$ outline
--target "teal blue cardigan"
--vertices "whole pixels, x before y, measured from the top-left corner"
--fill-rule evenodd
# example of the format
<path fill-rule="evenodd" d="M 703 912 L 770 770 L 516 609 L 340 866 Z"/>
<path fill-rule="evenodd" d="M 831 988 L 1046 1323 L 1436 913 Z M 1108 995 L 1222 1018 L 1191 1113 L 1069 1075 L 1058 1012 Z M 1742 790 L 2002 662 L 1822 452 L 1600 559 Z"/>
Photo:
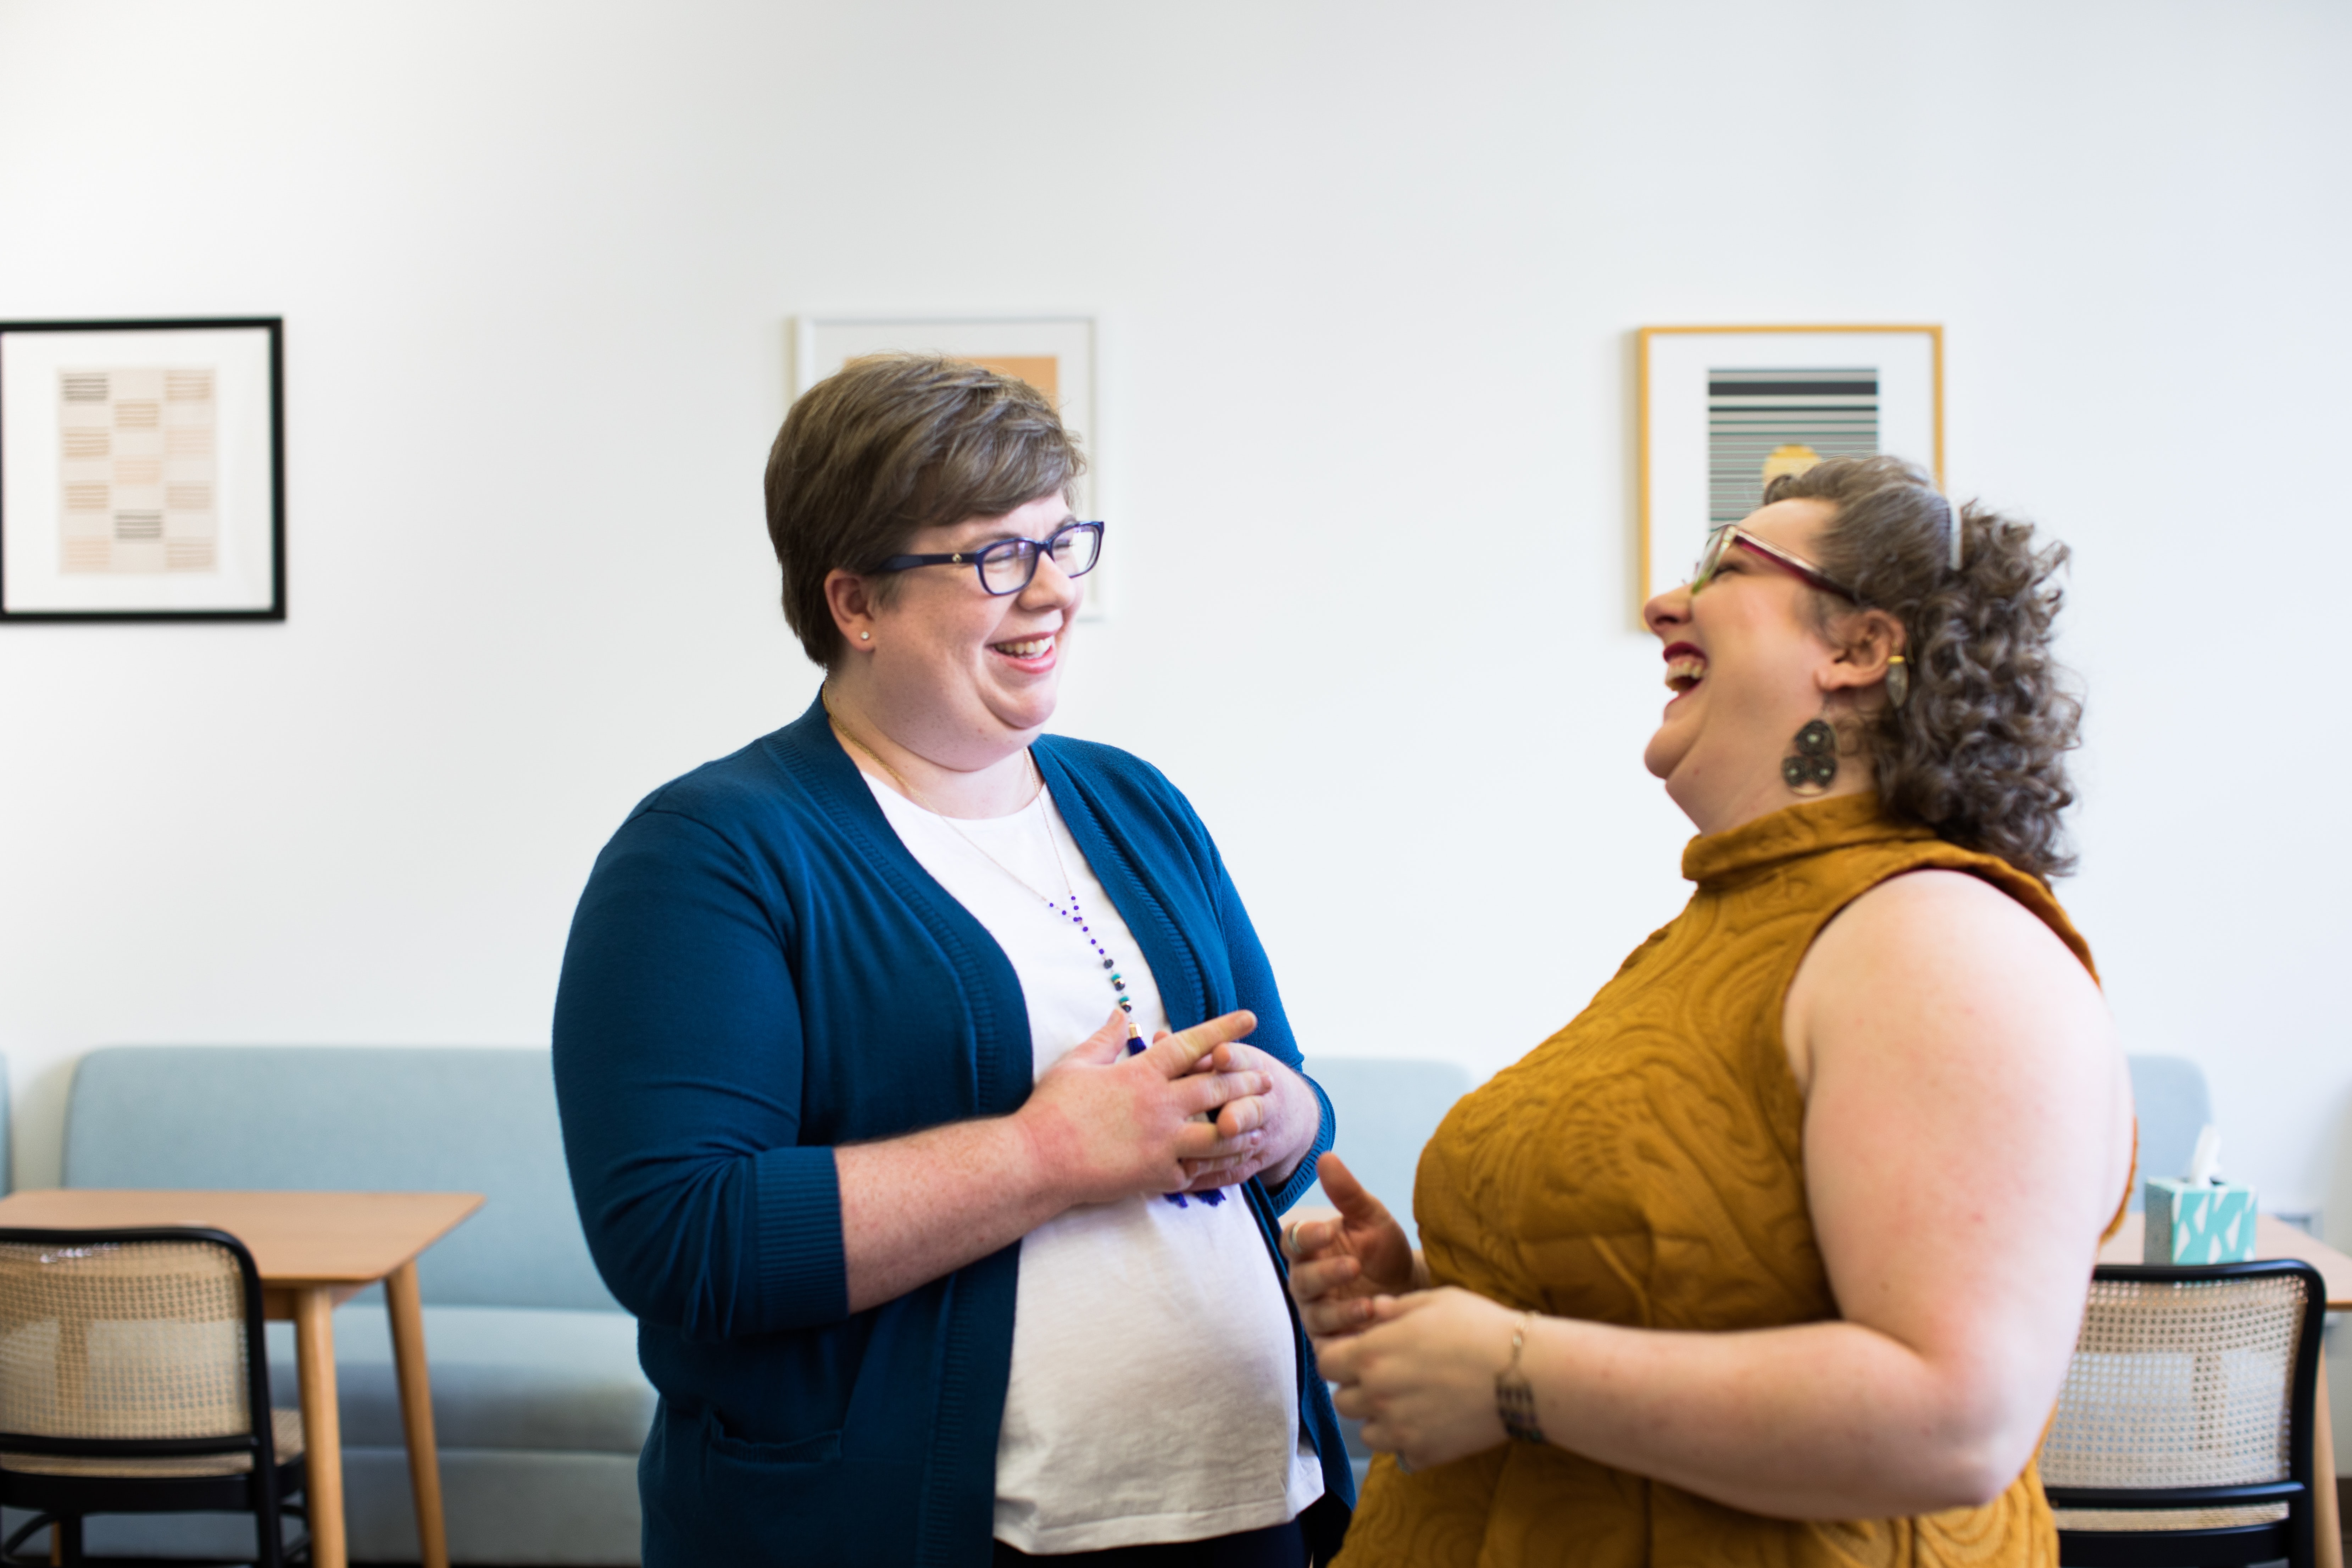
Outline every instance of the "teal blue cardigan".
<path fill-rule="evenodd" d="M 554 1068 L 571 1180 L 591 1251 L 610 1289 L 639 1320 L 640 1359 L 661 1400 L 639 1468 L 646 1568 L 798 1563 L 985 1565 L 991 1559 L 995 1456 L 1013 1334 L 1017 1243 L 869 1310 L 848 1311 L 834 1147 L 1018 1109 L 1033 1088 L 1031 1029 L 1014 970 L 991 937 L 907 852 L 815 704 L 796 722 L 659 789 L 635 807 L 597 859 L 572 925 L 555 1010 Z M 1246 1005 L 1259 1019 L 1252 1044 L 1301 1067 L 1270 966 L 1209 835 L 1184 798 L 1154 768 L 1115 748 L 1049 737 L 1033 748 L 1066 824 L 1146 956 L 1175 1028 Z M 1308 1526 L 1329 1547 L 1355 1494 L 1339 1428 L 1293 1309 L 1301 1421 L 1321 1457 L 1328 1498 Z M 1278 1275 L 1277 1218 L 1310 1184 L 1336 1123 L 1319 1086 L 1322 1120 L 1311 1152 L 1280 1189 L 1243 1188 Z M 1136 1410 L 1134 1421 L 1167 1429 L 1223 1419 L 1216 1409 Z"/>

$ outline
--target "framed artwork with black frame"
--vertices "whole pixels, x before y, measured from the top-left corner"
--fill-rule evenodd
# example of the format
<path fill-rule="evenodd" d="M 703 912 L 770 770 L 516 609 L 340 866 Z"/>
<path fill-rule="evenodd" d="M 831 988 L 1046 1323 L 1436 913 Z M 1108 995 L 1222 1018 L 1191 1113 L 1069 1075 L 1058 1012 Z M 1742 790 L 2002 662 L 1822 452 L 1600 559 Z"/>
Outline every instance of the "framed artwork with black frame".
<path fill-rule="evenodd" d="M 1677 583 L 1702 550 L 1708 530 L 1754 510 L 1769 479 L 1828 458 L 1887 453 L 1912 459 L 1944 484 L 1943 331 L 1940 325 L 1648 326 L 1637 331 L 1638 507 L 1640 531 L 1636 605 Z"/>
<path fill-rule="evenodd" d="M 284 620 L 286 612 L 282 318 L 0 322 L 0 621 Z"/>

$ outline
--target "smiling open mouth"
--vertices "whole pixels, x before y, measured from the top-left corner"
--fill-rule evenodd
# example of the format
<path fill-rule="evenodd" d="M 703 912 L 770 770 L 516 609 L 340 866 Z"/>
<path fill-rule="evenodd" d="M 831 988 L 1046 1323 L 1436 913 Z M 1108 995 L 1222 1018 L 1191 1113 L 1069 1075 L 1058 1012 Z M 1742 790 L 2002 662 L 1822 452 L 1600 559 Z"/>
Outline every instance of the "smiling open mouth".
<path fill-rule="evenodd" d="M 1030 659 L 1041 657 L 1054 649 L 1055 639 L 1052 634 L 1030 638 L 991 645 L 992 650 L 1016 659 Z"/>
<path fill-rule="evenodd" d="M 1707 658 L 1694 646 L 1685 643 L 1674 645 L 1665 650 L 1665 684 L 1678 695 L 1688 692 L 1703 681 L 1707 668 Z"/>

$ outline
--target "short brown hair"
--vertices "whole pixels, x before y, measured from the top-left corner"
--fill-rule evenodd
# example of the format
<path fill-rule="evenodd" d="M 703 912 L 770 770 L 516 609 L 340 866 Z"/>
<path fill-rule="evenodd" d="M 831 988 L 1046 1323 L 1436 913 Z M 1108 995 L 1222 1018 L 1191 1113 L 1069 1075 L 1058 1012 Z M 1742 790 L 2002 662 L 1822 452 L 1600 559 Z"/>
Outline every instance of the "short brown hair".
<path fill-rule="evenodd" d="M 2074 799 L 2064 755 L 2078 744 L 2082 707 L 2074 679 L 2054 658 L 2054 628 L 2063 595 L 2056 578 L 2070 556 L 2063 542 L 2036 541 L 2032 524 L 1980 508 L 1954 508 L 1923 470 L 1896 458 L 1836 458 L 1770 481 L 1764 501 L 1817 499 L 1834 510 L 1812 552 L 1822 572 L 1853 590 L 1861 604 L 1895 616 L 1906 630 L 1909 697 L 1901 709 L 1886 703 L 1863 728 L 1878 792 L 1886 806 L 1963 847 L 1988 852 L 2044 879 L 2073 869 L 2061 816 Z M 1849 609 L 1844 601 L 1816 592 L 1816 611 L 1824 628 Z M 1964 548 L 1958 570 L 1951 565 L 1951 529 L 1958 519 Z"/>
<path fill-rule="evenodd" d="M 793 404 L 772 447 L 764 479 L 768 530 L 782 574 L 782 602 L 786 619 L 813 661 L 829 668 L 841 645 L 823 585 L 832 570 L 872 574 L 919 529 L 1003 513 L 1063 490 L 1085 469 L 1085 458 L 1046 395 L 1024 381 L 965 362 L 935 355 L 887 353 L 859 359 L 812 387 Z M 893 579 L 885 577 L 880 593 L 887 599 Z"/>

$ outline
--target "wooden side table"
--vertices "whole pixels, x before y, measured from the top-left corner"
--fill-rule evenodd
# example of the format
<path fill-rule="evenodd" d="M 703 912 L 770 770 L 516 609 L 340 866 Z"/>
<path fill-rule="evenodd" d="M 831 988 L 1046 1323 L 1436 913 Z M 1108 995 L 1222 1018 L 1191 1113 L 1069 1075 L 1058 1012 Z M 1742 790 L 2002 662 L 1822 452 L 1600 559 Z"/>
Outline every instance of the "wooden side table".
<path fill-rule="evenodd" d="M 306 1500 L 315 1568 L 349 1568 L 331 1314 L 334 1307 L 375 1282 L 384 1285 L 424 1568 L 449 1568 L 415 1258 L 483 1205 L 478 1194 L 174 1191 L 55 1188 L 23 1192 L 0 1199 L 0 1226 L 76 1229 L 167 1226 L 211 1226 L 236 1236 L 253 1255 L 263 1286 L 265 1317 L 295 1323 L 307 1468 Z"/>

